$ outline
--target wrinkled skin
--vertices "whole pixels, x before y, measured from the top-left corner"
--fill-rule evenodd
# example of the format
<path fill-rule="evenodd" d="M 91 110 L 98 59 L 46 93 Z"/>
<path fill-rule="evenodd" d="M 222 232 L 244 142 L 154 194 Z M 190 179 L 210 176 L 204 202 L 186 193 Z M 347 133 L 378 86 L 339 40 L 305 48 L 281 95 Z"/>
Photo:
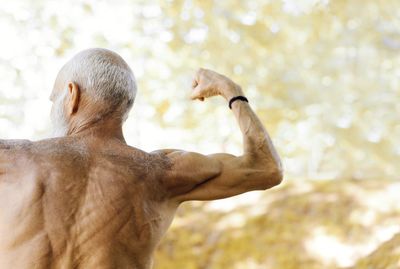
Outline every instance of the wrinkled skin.
<path fill-rule="evenodd" d="M 68 137 L 41 141 L 34 143 L 26 142 L 2 143 L 0 158 L 1 163 L 0 208 L 0 268 L 74 268 L 78 263 L 80 268 L 149 268 L 151 263 L 149 258 L 156 244 L 169 225 L 177 206 L 168 200 L 159 180 L 167 164 L 157 154 L 151 155 L 130 147 L 116 140 L 105 142 L 95 137 Z"/>
<path fill-rule="evenodd" d="M 153 267 L 152 255 L 157 245 L 169 226 L 179 205 L 184 201 L 195 200 L 211 200 L 229 197 L 252 190 L 265 190 L 279 184 L 283 178 L 279 158 L 266 131 L 248 104 L 242 101 L 235 101 L 232 108 L 244 136 L 244 152 L 242 157 L 224 153 L 207 155 L 170 149 L 147 152 L 128 146 L 123 139 L 121 117 L 111 117 L 92 125 L 83 123 L 90 113 L 89 109 L 80 109 L 81 104 L 89 100 L 73 98 L 79 93 L 79 85 L 70 85 L 68 102 L 66 106 L 69 128 L 67 136 L 34 142 L 23 140 L 0 140 L 0 268 L 124 268 L 147 269 Z M 193 83 L 192 99 L 203 99 L 219 94 L 228 100 L 235 95 L 244 95 L 239 86 L 226 77 L 209 70 L 199 69 Z"/>

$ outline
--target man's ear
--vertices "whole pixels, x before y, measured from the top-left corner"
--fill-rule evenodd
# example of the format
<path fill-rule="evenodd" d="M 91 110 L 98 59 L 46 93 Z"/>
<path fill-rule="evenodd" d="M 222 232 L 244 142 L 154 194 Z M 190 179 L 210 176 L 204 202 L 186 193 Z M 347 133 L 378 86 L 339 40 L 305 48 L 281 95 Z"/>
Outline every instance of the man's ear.
<path fill-rule="evenodd" d="M 68 85 L 68 93 L 69 99 L 68 97 L 67 111 L 69 115 L 75 114 L 78 110 L 78 108 L 80 100 L 80 89 L 78 85 L 74 82 L 69 82 Z"/>

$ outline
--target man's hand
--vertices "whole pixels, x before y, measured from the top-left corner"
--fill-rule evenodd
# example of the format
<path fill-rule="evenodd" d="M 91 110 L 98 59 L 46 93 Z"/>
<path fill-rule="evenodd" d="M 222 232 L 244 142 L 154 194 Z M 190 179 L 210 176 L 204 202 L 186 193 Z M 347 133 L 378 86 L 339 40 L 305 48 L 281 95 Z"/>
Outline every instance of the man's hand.
<path fill-rule="evenodd" d="M 219 95 L 223 96 L 228 102 L 233 96 L 243 95 L 242 88 L 227 77 L 211 70 L 200 68 L 196 73 L 192 83 L 192 88 L 191 99 L 193 100 L 198 99 L 203 102 L 205 98 L 214 96 Z"/>

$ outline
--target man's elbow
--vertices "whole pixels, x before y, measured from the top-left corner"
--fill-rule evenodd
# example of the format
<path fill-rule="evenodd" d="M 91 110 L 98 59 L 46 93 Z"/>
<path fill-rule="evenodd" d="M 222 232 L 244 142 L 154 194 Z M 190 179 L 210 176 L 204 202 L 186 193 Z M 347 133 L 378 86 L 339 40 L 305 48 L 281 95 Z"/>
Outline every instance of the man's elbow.
<path fill-rule="evenodd" d="M 262 189 L 262 190 L 266 190 L 278 185 L 282 183 L 283 179 L 283 169 L 279 167 L 275 167 L 268 169 L 265 173 L 263 178 Z"/>
<path fill-rule="evenodd" d="M 273 177 L 275 185 L 278 185 L 282 183 L 284 175 L 283 169 L 281 167 L 277 167 L 274 172 Z"/>

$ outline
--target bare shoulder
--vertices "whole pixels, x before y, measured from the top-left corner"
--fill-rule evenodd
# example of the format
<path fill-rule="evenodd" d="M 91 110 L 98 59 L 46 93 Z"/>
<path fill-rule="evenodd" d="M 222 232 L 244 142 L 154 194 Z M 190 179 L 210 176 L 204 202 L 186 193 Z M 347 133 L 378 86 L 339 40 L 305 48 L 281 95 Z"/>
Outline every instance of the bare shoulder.
<path fill-rule="evenodd" d="M 37 140 L 39 141 L 21 140 L 0 140 L 0 154 L 5 154 L 9 157 L 16 154 L 21 157 L 24 155 L 34 159 L 35 156 L 45 158 L 46 156 L 50 158 L 57 154 L 62 156 L 69 152 L 79 152 L 78 148 L 82 149 L 84 147 L 80 147 L 74 143 L 70 143 L 64 138 L 49 138 L 51 139 Z"/>
<path fill-rule="evenodd" d="M 169 171 L 171 168 L 172 164 L 170 160 L 167 155 L 167 153 L 161 150 L 147 152 L 137 148 L 131 147 L 130 146 L 131 150 L 133 159 L 132 159 L 135 164 L 140 166 L 140 168 L 147 172 L 148 176 L 149 176 L 159 183 L 162 183 L 162 180 L 168 170 Z"/>
<path fill-rule="evenodd" d="M 79 160 L 83 160 L 83 146 L 72 143 L 63 138 L 53 138 L 38 141 L 20 140 L 0 140 L 0 168 L 10 174 L 11 172 L 19 174 L 23 173 L 30 175 L 34 174 L 38 176 L 55 170 L 53 169 L 66 167 L 72 165 L 72 163 L 76 164 Z"/>
<path fill-rule="evenodd" d="M 3 172 L 17 166 L 19 161 L 23 159 L 28 159 L 23 157 L 28 155 L 31 148 L 34 142 L 27 140 L 0 140 L 0 168 Z"/>
<path fill-rule="evenodd" d="M 32 142 L 27 140 L 0 140 L 0 182 L 8 181 L 13 177 L 9 176 L 15 174 L 19 171 L 18 167 L 21 162 L 26 162 L 25 159 L 29 159 L 24 157 L 25 156 L 24 152 L 27 152 Z"/>
<path fill-rule="evenodd" d="M 19 149 L 23 149 L 23 148 L 32 144 L 32 141 L 29 140 L 17 139 L 8 140 L 0 139 L 0 150 L 6 150 Z"/>
<path fill-rule="evenodd" d="M 114 143 L 112 142 L 102 148 L 95 150 L 98 155 L 103 157 L 117 164 L 126 166 L 127 168 L 131 168 L 134 170 L 140 170 L 145 171 L 149 175 L 158 175 L 162 171 L 170 166 L 169 162 L 164 153 L 160 152 L 148 152 L 135 147 L 120 143 Z"/>
<path fill-rule="evenodd" d="M 35 141 L 34 141 L 23 139 L 12 139 L 8 140 L 0 139 L 0 150 L 25 150 L 38 148 L 42 148 L 43 150 L 50 149 L 55 146 L 65 144 L 65 138 L 48 138 L 50 139 L 46 139 Z"/>

